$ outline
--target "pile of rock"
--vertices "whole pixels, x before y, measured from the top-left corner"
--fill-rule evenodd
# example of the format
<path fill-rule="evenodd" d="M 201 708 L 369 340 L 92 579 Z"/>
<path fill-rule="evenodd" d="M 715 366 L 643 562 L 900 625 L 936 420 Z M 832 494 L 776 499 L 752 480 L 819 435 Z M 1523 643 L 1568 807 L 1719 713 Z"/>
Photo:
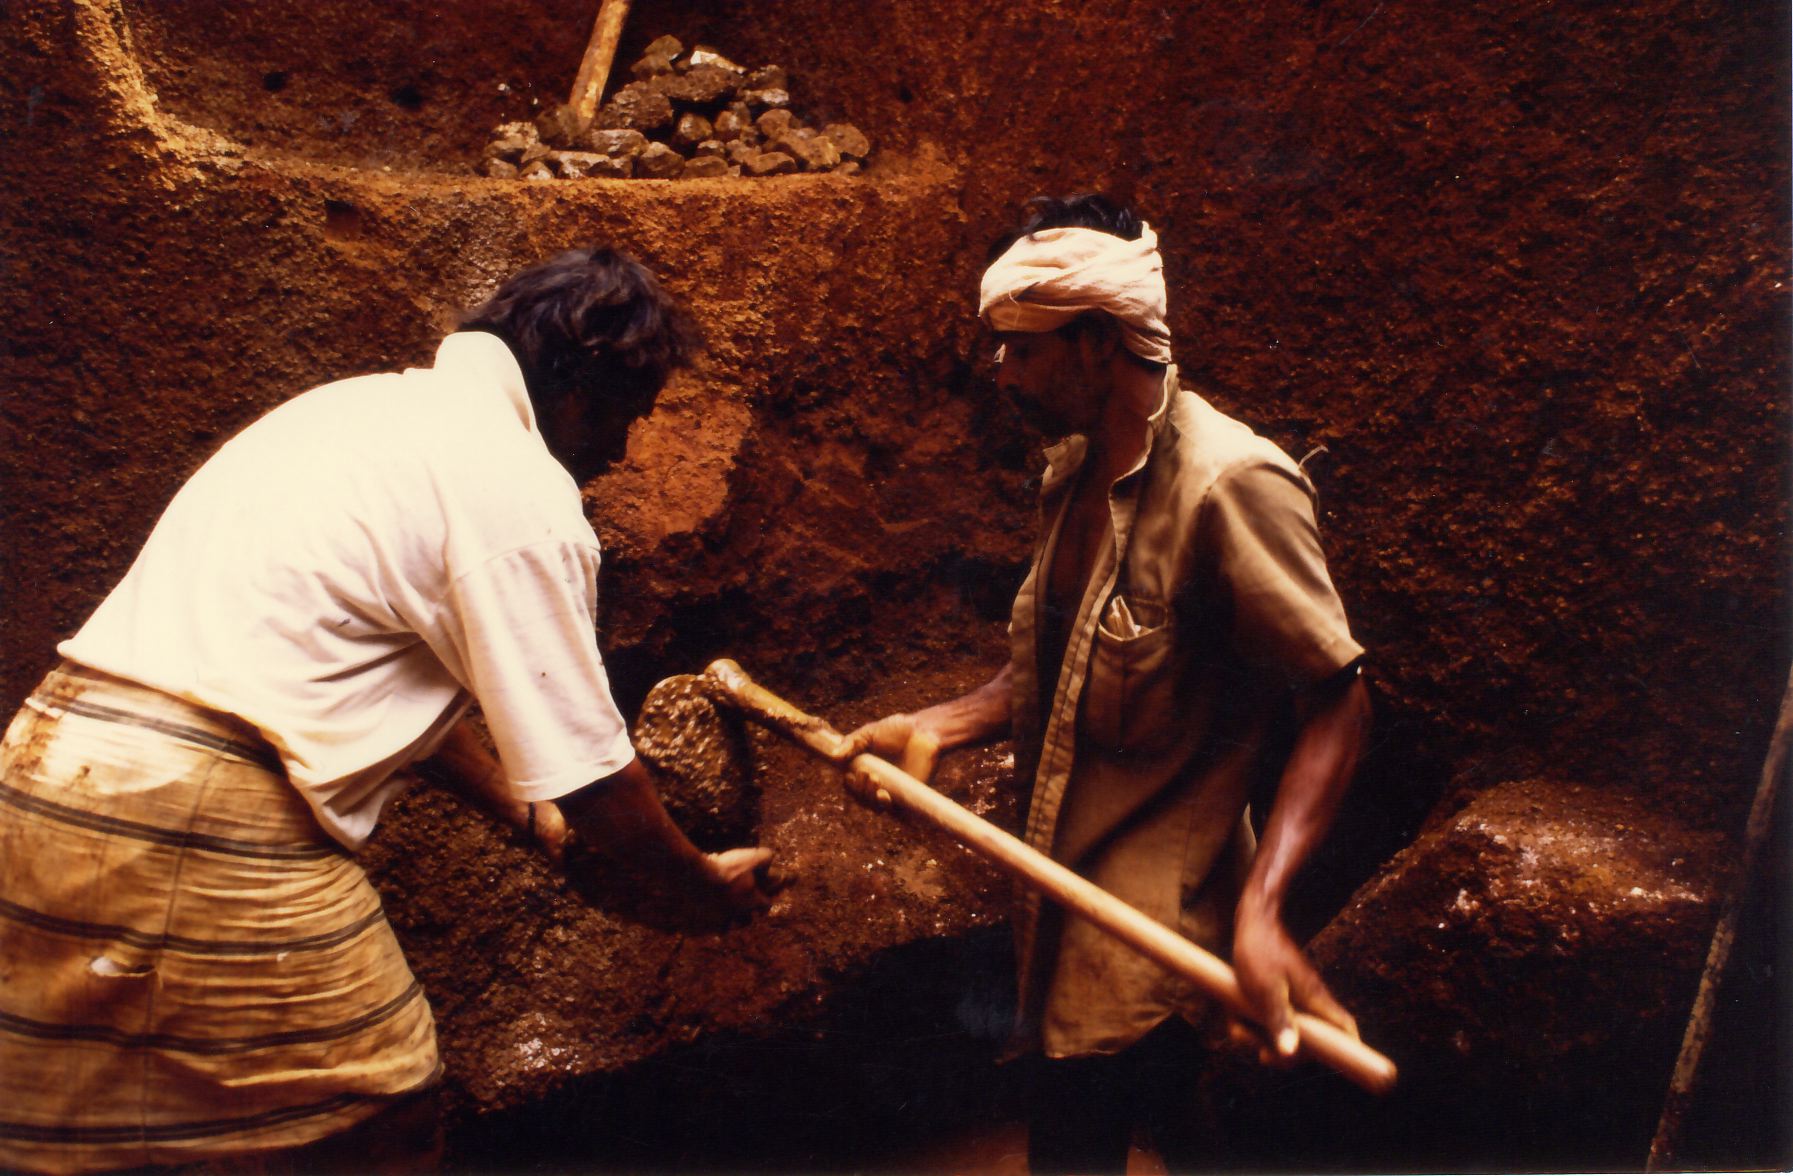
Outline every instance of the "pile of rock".
<path fill-rule="evenodd" d="M 597 113 L 590 128 L 580 131 L 568 106 L 556 106 L 531 122 L 509 122 L 496 128 L 477 169 L 485 176 L 534 180 L 592 177 L 678 178 L 775 175 L 802 172 L 858 173 L 871 148 L 867 137 L 849 122 L 810 127 L 790 109 L 789 77 L 783 66 L 742 67 L 702 45 L 687 52 L 679 40 L 665 35 L 652 42 L 632 68 L 633 81 L 621 87 Z"/>

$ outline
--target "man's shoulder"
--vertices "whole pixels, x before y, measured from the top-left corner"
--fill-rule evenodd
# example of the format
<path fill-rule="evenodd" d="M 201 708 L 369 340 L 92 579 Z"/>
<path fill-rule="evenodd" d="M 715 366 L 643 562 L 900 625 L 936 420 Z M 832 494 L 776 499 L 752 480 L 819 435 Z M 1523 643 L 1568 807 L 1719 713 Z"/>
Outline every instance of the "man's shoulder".
<path fill-rule="evenodd" d="M 490 387 L 462 372 L 437 367 L 353 378 L 312 389 L 305 411 L 328 436 L 342 478 L 385 502 L 397 527 L 410 528 L 433 515 L 471 547 L 498 549 L 538 537 L 585 543 L 589 534 L 577 486 L 519 415 L 501 388 Z"/>
<path fill-rule="evenodd" d="M 1302 478 L 1298 465 L 1279 445 L 1257 433 L 1247 424 L 1223 412 L 1185 384 L 1173 396 L 1168 423 L 1173 443 L 1167 454 L 1181 479 L 1191 482 L 1204 491 L 1225 476 L 1237 470 L 1268 466 L 1297 479 Z"/>

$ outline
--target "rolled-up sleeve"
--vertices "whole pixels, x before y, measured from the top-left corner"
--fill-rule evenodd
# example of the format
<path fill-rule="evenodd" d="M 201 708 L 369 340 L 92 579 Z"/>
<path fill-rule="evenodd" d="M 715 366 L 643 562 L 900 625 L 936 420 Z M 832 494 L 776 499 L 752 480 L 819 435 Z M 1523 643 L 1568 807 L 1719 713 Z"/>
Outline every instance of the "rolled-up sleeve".
<path fill-rule="evenodd" d="M 1296 688 L 1329 678 L 1363 656 L 1364 651 L 1350 633 L 1344 609 L 1330 577 L 1319 537 L 1313 493 L 1297 472 L 1256 460 L 1226 470 L 1210 492 L 1203 519 L 1222 590 L 1230 603 L 1233 643 L 1245 663 Z"/>
<path fill-rule="evenodd" d="M 595 628 L 597 547 L 563 542 L 541 542 L 490 557 L 453 579 L 439 627 L 454 643 L 471 692 L 479 702 L 515 797 L 525 801 L 552 800 L 622 769 L 634 755 L 625 722 L 614 701 L 597 643 Z"/>

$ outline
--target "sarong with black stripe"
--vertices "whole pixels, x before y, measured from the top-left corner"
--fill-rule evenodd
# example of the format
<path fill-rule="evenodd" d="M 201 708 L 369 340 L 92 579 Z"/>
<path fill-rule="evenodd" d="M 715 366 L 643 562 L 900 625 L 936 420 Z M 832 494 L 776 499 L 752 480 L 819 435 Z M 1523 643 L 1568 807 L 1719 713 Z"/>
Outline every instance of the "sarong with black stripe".
<path fill-rule="evenodd" d="M 359 1122 L 438 1079 L 433 1017 L 360 866 L 323 833 L 268 746 L 249 726 L 162 694 L 65 663 L 47 677 L 8 728 L 0 754 L 0 1167 L 74 1172 L 191 1161 L 309 1143 Z"/>

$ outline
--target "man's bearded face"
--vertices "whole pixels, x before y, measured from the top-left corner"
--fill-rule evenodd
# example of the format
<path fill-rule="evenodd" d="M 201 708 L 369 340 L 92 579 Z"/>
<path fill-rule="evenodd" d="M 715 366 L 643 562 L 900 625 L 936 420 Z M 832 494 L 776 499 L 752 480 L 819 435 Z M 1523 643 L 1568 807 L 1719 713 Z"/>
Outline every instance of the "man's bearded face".
<path fill-rule="evenodd" d="M 1088 346 L 1082 346 L 1070 333 L 1062 330 L 1042 332 L 1000 332 L 997 337 L 1004 351 L 997 374 L 997 387 L 1016 404 L 1028 426 L 1053 440 L 1078 433 L 1089 433 L 1097 423 L 1103 387 L 1102 376 Z"/>

